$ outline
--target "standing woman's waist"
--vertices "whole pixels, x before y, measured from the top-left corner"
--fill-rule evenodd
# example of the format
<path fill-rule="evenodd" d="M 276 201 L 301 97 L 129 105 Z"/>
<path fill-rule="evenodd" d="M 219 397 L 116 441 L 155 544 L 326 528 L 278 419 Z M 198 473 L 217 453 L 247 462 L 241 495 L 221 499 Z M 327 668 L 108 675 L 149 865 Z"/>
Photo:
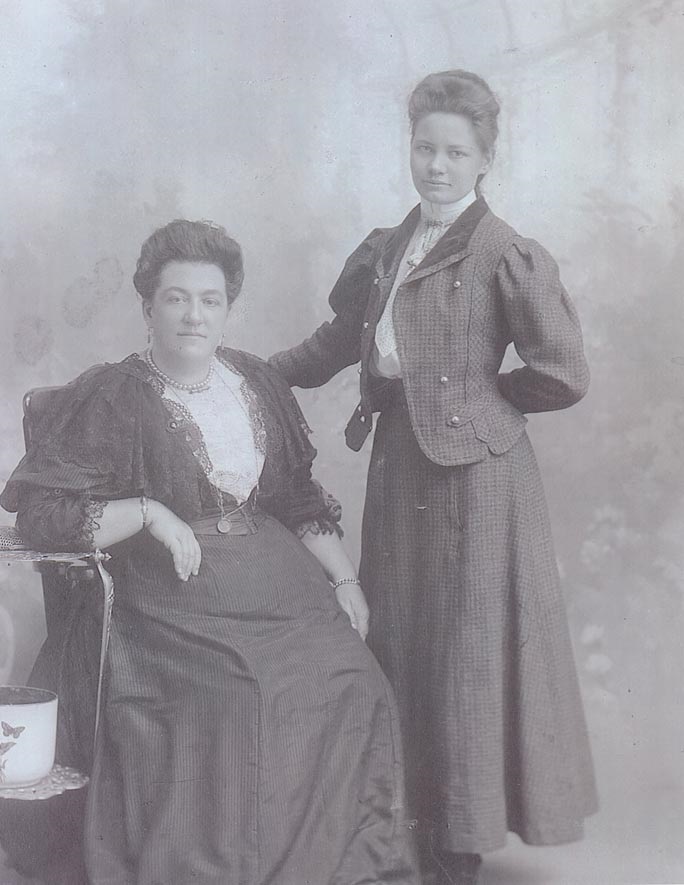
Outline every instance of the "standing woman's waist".
<path fill-rule="evenodd" d="M 389 379 L 370 374 L 369 393 L 370 408 L 372 412 L 381 412 L 393 408 L 400 407 L 407 408 L 406 397 L 404 387 L 401 378 Z"/>

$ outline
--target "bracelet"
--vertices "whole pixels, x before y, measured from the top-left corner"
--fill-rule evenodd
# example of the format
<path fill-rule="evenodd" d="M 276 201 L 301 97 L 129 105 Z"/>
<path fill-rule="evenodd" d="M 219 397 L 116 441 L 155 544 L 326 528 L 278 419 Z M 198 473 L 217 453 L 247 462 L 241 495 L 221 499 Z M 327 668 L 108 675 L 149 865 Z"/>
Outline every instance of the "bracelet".
<path fill-rule="evenodd" d="M 332 589 L 335 590 L 342 585 L 347 584 L 351 584 L 360 585 L 360 581 L 356 578 L 342 578 L 332 584 Z"/>
<path fill-rule="evenodd" d="M 148 507 L 148 500 L 145 494 L 143 493 L 140 498 L 140 505 L 142 520 L 142 531 L 147 527 Z"/>

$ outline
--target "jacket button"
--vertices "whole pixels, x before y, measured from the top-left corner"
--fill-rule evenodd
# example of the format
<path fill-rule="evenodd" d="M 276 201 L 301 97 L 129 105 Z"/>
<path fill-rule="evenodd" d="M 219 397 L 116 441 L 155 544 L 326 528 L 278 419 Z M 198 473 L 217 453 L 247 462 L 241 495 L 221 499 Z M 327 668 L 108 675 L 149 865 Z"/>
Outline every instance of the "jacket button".
<path fill-rule="evenodd" d="M 460 288 L 461 286 L 461 282 L 460 280 L 456 280 L 455 282 L 454 280 L 453 287 L 456 288 Z"/>
<path fill-rule="evenodd" d="M 439 380 L 441 384 L 445 384 L 448 383 L 448 379 L 449 380 L 447 376 L 443 375 L 444 376 L 441 376 Z"/>
<path fill-rule="evenodd" d="M 373 284 L 378 286 L 380 279 L 381 278 L 377 277 L 373 280 Z"/>
<path fill-rule="evenodd" d="M 368 321 L 364 321 L 363 324 L 363 328 L 366 329 L 369 327 L 369 323 Z"/>
<path fill-rule="evenodd" d="M 357 372 L 360 376 L 362 374 L 363 370 L 364 369 L 360 366 L 357 370 Z"/>
<path fill-rule="evenodd" d="M 360 420 L 361 423 L 365 423 L 366 421 L 366 417 L 365 415 L 361 415 L 359 420 Z"/>
<path fill-rule="evenodd" d="M 452 416 L 447 421 L 448 425 L 453 426 L 458 426 L 460 423 L 460 418 L 457 416 Z"/>

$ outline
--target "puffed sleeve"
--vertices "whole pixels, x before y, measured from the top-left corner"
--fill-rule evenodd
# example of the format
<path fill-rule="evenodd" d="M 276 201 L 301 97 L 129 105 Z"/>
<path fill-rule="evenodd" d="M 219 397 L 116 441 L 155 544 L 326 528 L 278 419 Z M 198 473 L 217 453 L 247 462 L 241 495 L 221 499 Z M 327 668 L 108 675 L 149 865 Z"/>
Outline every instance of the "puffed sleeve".
<path fill-rule="evenodd" d="M 524 413 L 558 410 L 571 406 L 586 394 L 589 382 L 589 371 L 584 353 L 581 329 L 576 310 L 560 280 L 557 263 L 537 241 L 517 237 L 502 256 L 496 272 L 495 280 L 516 351 L 526 366 L 499 375 L 499 387 L 505 398 Z"/>
<path fill-rule="evenodd" d="M 300 344 L 288 350 L 274 354 L 268 362 L 293 386 L 311 388 L 321 386 L 343 369 L 359 361 L 362 324 L 375 272 L 375 265 L 378 244 L 383 233 L 383 229 L 374 229 L 348 258 L 343 269 L 330 294 L 329 303 L 335 315 L 331 322 L 326 321 L 308 338 Z"/>
<path fill-rule="evenodd" d="M 171 508 L 184 520 L 192 519 L 201 512 L 195 460 L 191 450 L 171 428 L 162 400 L 141 378 L 146 368 L 136 359 L 109 366 L 95 367 L 64 387 L 55 388 L 34 420 L 31 444 L 0 494 L 0 506 L 17 514 L 17 526 L 24 539 L 34 548 L 48 552 L 93 549 L 93 533 L 106 501 L 140 495 L 143 491 Z"/>
<path fill-rule="evenodd" d="M 35 549 L 47 552 L 88 550 L 93 548 L 93 533 L 108 498 L 121 496 L 120 478 L 126 481 L 137 471 L 139 459 L 132 433 L 121 424 L 134 426 L 131 399 L 123 385 L 126 379 L 109 367 L 98 366 L 89 370 L 73 382 L 55 390 L 45 406 L 34 428 L 32 443 L 10 478 L 0 497 L 0 504 L 11 512 L 17 512 L 17 528 L 25 542 Z M 117 411 L 126 414 L 123 422 L 117 418 Z"/>

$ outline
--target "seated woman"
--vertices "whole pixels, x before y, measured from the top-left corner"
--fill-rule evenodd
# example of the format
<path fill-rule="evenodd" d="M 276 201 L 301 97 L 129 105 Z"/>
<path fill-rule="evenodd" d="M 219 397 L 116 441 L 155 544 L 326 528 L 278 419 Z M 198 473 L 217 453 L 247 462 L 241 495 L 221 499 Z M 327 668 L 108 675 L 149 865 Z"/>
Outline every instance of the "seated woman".
<path fill-rule="evenodd" d="M 243 275 L 240 247 L 216 224 L 179 220 L 156 231 L 143 245 L 134 280 L 153 343 L 143 355 L 133 354 L 119 363 L 94 367 L 56 394 L 0 499 L 28 541 L 40 549 L 107 548 L 115 589 L 103 709 L 91 771 L 84 832 L 85 864 L 89 883 L 162 885 L 342 885 L 417 882 L 403 809 L 402 765 L 393 699 L 385 677 L 364 643 L 369 609 L 335 527 L 340 515 L 310 474 L 314 454 L 305 422 L 286 383 L 259 358 L 219 346 L 230 307 L 240 289 Z M 83 688 L 92 677 L 94 626 L 88 600 L 79 599 L 59 642 L 46 645 L 37 671 L 61 693 L 60 760 L 88 766 L 87 722 L 93 720 L 92 693 Z"/>

